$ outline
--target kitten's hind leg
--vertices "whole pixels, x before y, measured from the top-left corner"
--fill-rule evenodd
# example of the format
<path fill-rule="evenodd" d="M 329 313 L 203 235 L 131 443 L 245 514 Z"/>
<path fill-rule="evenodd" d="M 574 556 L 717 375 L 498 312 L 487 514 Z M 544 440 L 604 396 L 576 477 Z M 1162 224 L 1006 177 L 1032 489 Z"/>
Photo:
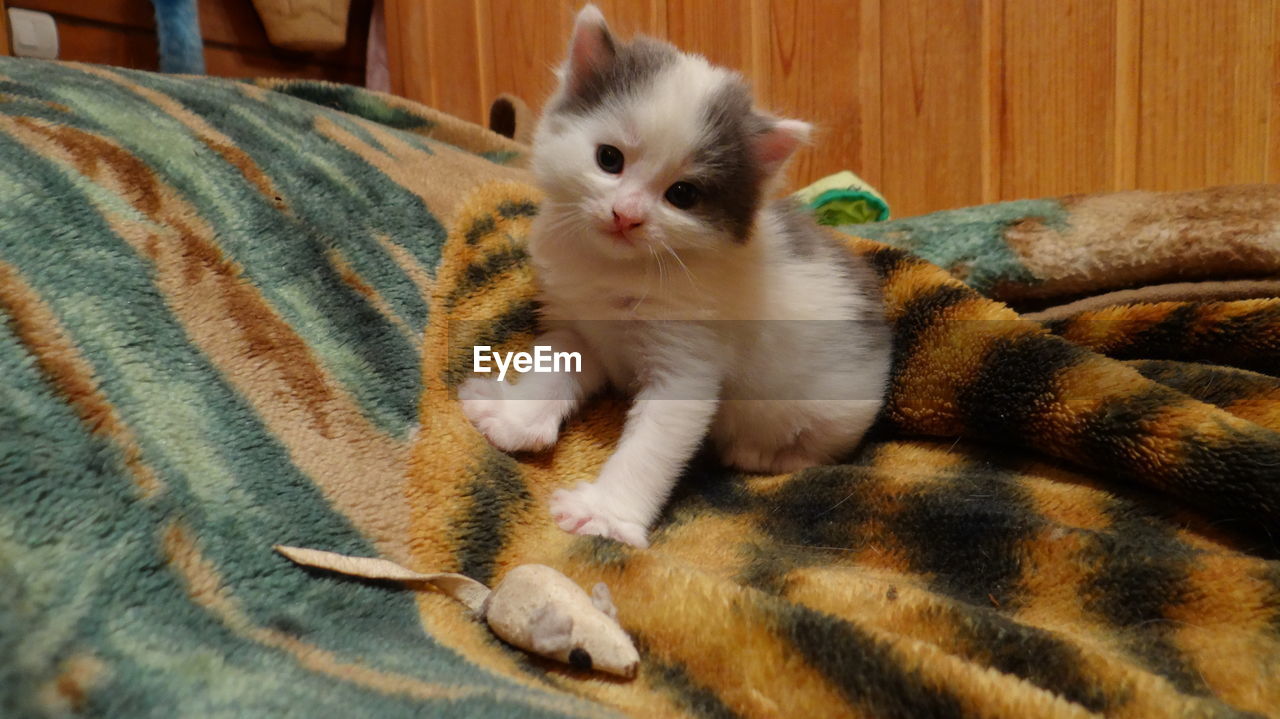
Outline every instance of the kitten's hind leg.
<path fill-rule="evenodd" d="M 458 395 L 463 413 L 495 446 L 504 451 L 534 451 L 544 449 L 555 443 L 562 422 L 584 399 L 599 389 L 604 380 L 603 371 L 589 355 L 587 346 L 576 333 L 568 329 L 557 329 L 540 336 L 533 344 L 550 347 L 552 352 L 576 352 L 581 358 L 581 372 L 530 372 L 517 383 L 486 377 L 473 377 L 458 387 Z"/>
<path fill-rule="evenodd" d="M 756 422 L 768 425 L 769 431 L 751 431 L 739 424 L 735 431 L 721 433 L 722 459 L 728 465 L 747 472 L 773 475 L 793 473 L 810 467 L 829 464 L 856 447 L 878 413 L 879 402 L 856 400 L 827 401 L 809 400 L 782 404 L 782 408 L 788 411 L 771 417 L 767 412 L 768 406 L 752 405 L 756 412 Z M 777 426 L 790 427 L 789 431 L 779 433 Z"/>
<path fill-rule="evenodd" d="M 727 465 L 746 472 L 771 475 L 778 474 L 787 474 L 824 463 L 829 458 L 817 454 L 805 446 L 801 437 L 785 445 L 765 448 L 744 442 L 736 443 L 722 454 L 723 460 Z"/>

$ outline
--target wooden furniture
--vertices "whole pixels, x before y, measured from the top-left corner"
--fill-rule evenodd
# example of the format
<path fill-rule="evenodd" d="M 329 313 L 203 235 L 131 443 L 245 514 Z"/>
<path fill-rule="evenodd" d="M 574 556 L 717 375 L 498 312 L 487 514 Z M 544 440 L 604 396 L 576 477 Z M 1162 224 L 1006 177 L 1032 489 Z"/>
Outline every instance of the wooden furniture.
<path fill-rule="evenodd" d="M 11 54 L 9 31 L 8 22 L 8 18 L 4 0 L 0 0 L 0 56 Z"/>
<path fill-rule="evenodd" d="M 346 43 L 348 17 L 350 10 L 350 0 L 253 0 L 272 44 L 286 49 L 309 52 L 338 50 Z"/>
<path fill-rule="evenodd" d="M 206 72 L 211 75 L 235 77 L 301 77 L 331 80 L 363 85 L 365 54 L 372 0 L 351 0 L 352 10 L 344 48 L 335 52 L 303 54 L 284 51 L 271 45 L 251 0 L 202 0 L 199 4 L 200 22 L 205 48 Z M 5 0 L 9 6 L 49 12 L 59 24 L 60 59 L 153 70 L 158 68 L 158 51 L 154 25 L 154 10 L 149 0 Z"/>
<path fill-rule="evenodd" d="M 1280 0 L 700 0 L 597 0 L 616 31 L 654 33 L 748 74 L 769 108 L 816 122 L 822 129 L 816 147 L 800 156 L 792 172 L 797 185 L 847 167 L 884 191 L 898 216 L 1004 199 L 1131 188 L 1179 189 L 1234 182 L 1280 181 Z M 516 93 L 536 109 L 552 86 L 551 68 L 562 57 L 577 0 L 385 0 L 393 91 L 481 123 L 491 100 L 502 92 Z"/>

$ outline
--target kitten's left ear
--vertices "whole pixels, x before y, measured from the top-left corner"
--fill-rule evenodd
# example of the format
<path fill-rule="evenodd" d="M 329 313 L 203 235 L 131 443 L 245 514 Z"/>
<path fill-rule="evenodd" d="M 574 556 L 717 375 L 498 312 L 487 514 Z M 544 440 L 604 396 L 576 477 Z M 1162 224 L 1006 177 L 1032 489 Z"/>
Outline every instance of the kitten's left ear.
<path fill-rule="evenodd" d="M 612 62 L 616 54 L 616 46 L 603 15 L 595 5 L 587 4 L 579 12 L 576 17 L 563 80 L 569 92 L 576 93 L 587 78 Z"/>
<path fill-rule="evenodd" d="M 756 135 L 754 139 L 754 149 L 756 158 L 764 167 L 768 176 L 778 172 L 798 149 L 809 141 L 813 127 L 808 123 L 791 119 L 771 120 L 771 126 L 766 130 Z"/>

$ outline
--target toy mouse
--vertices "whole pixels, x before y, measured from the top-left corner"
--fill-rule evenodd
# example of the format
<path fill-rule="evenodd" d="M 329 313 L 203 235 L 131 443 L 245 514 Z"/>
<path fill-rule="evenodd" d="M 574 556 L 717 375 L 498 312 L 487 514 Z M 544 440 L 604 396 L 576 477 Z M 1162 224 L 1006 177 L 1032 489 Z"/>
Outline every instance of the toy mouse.
<path fill-rule="evenodd" d="M 630 638 L 617 622 L 617 615 L 607 585 L 597 582 L 590 596 L 569 578 L 551 567 L 538 564 L 516 566 L 491 590 L 480 582 L 457 573 L 418 573 L 384 559 L 356 557 L 312 549 L 275 545 L 276 551 L 298 564 L 365 578 L 429 584 L 468 607 L 477 618 L 483 619 L 497 636 L 515 647 L 568 664 L 579 670 L 597 670 L 627 678 L 634 678 L 640 658 Z"/>

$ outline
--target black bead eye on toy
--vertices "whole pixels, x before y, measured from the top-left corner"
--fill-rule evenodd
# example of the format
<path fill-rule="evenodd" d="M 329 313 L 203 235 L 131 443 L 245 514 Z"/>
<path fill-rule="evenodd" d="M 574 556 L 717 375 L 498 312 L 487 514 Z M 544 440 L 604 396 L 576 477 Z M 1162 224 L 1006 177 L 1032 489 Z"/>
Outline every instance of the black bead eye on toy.
<path fill-rule="evenodd" d="M 588 652 L 581 648 L 574 648 L 569 654 L 569 663 L 572 668 L 582 671 L 590 671 L 593 666 L 593 661 L 591 656 Z"/>
<path fill-rule="evenodd" d="M 598 145 L 596 158 L 599 166 L 602 170 L 611 174 L 618 174 L 622 172 L 625 161 L 622 152 L 617 148 L 611 145 L 603 145 Z"/>

